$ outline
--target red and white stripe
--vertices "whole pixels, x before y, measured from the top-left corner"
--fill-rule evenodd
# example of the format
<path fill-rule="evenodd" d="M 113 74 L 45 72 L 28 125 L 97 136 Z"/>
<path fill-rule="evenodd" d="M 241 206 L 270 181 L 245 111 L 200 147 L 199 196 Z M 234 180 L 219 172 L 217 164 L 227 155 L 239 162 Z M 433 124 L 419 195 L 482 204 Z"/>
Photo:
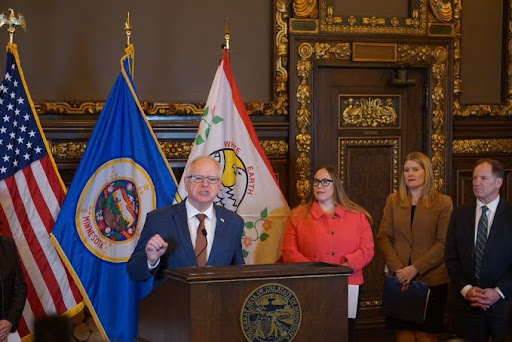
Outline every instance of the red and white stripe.
<path fill-rule="evenodd" d="M 34 319 L 42 316 L 54 314 L 62 314 L 76 307 L 82 300 L 81 294 L 66 269 L 50 239 L 50 235 L 60 210 L 65 194 L 56 171 L 48 155 L 24 169 L 19 171 L 11 177 L 0 182 L 0 233 L 14 238 L 18 252 L 20 256 L 28 289 L 27 301 L 23 313 L 23 317 L 18 329 L 21 338 L 31 333 Z"/>

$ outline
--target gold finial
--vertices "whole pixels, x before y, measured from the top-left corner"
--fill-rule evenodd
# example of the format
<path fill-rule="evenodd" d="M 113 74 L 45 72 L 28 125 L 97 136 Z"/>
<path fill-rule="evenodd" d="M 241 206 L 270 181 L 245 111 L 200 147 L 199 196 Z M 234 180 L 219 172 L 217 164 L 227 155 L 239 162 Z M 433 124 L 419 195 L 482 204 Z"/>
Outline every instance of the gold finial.
<path fill-rule="evenodd" d="M 224 48 L 227 50 L 229 50 L 230 46 L 229 47 L 230 36 L 229 23 L 229 19 L 230 18 L 226 17 L 225 26 L 225 35 L 224 37 L 225 41 Z"/>
<path fill-rule="evenodd" d="M 124 28 L 126 36 L 126 46 L 128 47 L 131 43 L 130 44 L 130 39 L 132 28 L 132 26 L 130 20 L 130 15 L 128 11 L 127 16 L 127 18 L 125 23 Z"/>
<path fill-rule="evenodd" d="M 25 19 L 21 13 L 18 13 L 18 18 L 16 18 L 14 14 L 14 10 L 12 8 L 8 8 L 7 12 L 0 13 L 0 27 L 1 27 L 5 24 L 9 25 L 8 26 L 7 30 L 9 34 L 9 43 L 13 45 L 13 38 L 16 27 L 14 26 L 20 26 L 24 29 L 25 33 L 27 31 Z M 8 12 L 9 14 L 6 13 Z"/>

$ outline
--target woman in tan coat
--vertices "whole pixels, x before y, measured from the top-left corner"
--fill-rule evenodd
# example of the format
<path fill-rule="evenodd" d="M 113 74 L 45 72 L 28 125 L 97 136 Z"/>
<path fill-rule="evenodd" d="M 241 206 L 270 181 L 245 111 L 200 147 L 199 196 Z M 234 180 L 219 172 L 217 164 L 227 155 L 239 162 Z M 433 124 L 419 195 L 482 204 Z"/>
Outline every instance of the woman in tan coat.
<path fill-rule="evenodd" d="M 401 342 L 410 341 L 437 341 L 437 334 L 443 330 L 443 320 L 449 279 L 444 260 L 444 249 L 447 231 L 453 206 L 451 198 L 438 192 L 434 187 L 434 177 L 431 163 L 427 156 L 419 152 L 411 152 L 406 157 L 399 185 L 399 191 L 388 196 L 377 238 L 378 244 L 382 252 L 384 260 L 390 272 L 395 274 L 402 284 L 404 292 L 413 279 L 427 283 L 431 289 L 426 318 L 424 324 L 417 324 L 390 318 L 386 320 L 387 326 L 396 330 L 397 341 Z"/>

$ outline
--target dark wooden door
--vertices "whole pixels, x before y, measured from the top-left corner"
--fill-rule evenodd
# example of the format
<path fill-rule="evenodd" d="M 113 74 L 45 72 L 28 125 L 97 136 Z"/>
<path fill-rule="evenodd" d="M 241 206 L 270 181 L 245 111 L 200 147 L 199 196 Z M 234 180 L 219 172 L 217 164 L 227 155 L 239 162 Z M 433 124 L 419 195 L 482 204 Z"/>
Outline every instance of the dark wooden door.
<path fill-rule="evenodd" d="M 406 154 L 411 151 L 424 151 L 429 133 L 425 131 L 426 95 L 425 74 L 423 69 L 411 69 L 408 74 L 408 82 L 393 81 L 397 70 L 390 68 L 370 68 L 317 66 L 313 92 L 314 96 L 313 131 L 313 169 L 328 164 L 337 167 L 342 177 L 348 195 L 352 200 L 366 208 L 374 219 L 373 232 L 376 236 L 387 196 L 398 188 L 401 165 Z M 363 290 L 359 321 L 361 325 L 382 322 L 379 311 L 382 292 L 384 263 L 376 244 L 374 261 L 364 270 L 365 282 Z"/>

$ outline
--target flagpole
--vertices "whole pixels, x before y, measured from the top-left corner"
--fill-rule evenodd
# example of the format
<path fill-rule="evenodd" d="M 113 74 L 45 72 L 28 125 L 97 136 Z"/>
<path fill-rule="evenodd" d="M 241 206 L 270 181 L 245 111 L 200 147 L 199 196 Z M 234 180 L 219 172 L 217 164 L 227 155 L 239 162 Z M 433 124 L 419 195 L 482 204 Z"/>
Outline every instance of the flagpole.
<path fill-rule="evenodd" d="M 131 42 L 131 35 L 133 27 L 130 20 L 130 14 L 131 13 L 127 12 L 127 18 L 125 22 L 124 27 L 126 38 L 126 42 L 125 53 L 131 55 L 131 59 L 129 62 L 129 67 L 131 75 L 131 76 L 134 80 L 135 76 L 134 63 L 134 50 L 133 46 Z M 122 61 L 121 64 L 123 63 Z"/>
<path fill-rule="evenodd" d="M 229 17 L 226 17 L 225 26 L 225 33 L 224 38 L 225 42 L 223 48 L 227 50 L 229 54 L 230 44 L 230 36 L 229 21 Z"/>
<path fill-rule="evenodd" d="M 132 29 L 133 28 L 131 24 L 129 11 L 128 13 L 127 11 L 127 18 L 124 27 L 125 32 L 126 36 L 126 47 L 127 47 L 131 44 L 130 40 Z"/>
<path fill-rule="evenodd" d="M 20 26 L 24 29 L 25 33 L 27 31 L 25 19 L 21 13 L 18 13 L 18 18 L 15 17 L 14 11 L 11 7 L 6 11 L 10 13 L 7 16 L 6 12 L 0 13 L 0 27 L 1 27 L 5 24 L 9 25 L 8 26 L 7 30 L 9 34 L 9 44 L 13 44 L 15 29 L 16 31 L 16 26 Z"/>

